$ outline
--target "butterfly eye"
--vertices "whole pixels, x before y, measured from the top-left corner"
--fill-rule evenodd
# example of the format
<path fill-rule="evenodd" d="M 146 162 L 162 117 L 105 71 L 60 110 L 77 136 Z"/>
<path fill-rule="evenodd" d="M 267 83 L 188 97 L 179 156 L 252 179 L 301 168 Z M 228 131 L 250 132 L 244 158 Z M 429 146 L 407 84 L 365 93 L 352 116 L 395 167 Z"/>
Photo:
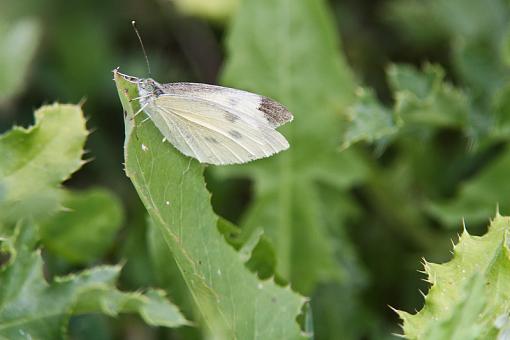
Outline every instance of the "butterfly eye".
<path fill-rule="evenodd" d="M 143 80 L 141 84 L 141 88 L 148 93 L 153 93 L 155 91 L 155 87 L 153 83 L 147 80 Z"/>

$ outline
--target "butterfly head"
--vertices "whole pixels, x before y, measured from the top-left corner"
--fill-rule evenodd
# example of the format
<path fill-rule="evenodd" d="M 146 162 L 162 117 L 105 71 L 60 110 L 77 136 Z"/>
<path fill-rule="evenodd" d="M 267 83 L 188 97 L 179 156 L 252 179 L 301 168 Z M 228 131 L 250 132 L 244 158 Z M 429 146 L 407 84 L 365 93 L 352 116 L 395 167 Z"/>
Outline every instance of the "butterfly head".
<path fill-rule="evenodd" d="M 152 96 L 156 97 L 164 93 L 159 83 L 154 80 L 150 78 L 145 78 L 147 79 L 140 79 L 138 83 L 139 91 L 140 96 Z"/>

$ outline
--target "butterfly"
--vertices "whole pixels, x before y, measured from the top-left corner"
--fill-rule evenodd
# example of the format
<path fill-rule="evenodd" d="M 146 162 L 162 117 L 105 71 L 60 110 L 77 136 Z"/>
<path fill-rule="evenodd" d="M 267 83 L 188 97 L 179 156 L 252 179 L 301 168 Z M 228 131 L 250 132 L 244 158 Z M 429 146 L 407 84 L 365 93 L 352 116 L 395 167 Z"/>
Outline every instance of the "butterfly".
<path fill-rule="evenodd" d="M 114 69 L 114 72 L 126 80 L 138 86 L 140 109 L 137 114 L 143 111 L 152 121 L 167 141 L 183 154 L 194 158 L 203 163 L 219 165 L 243 163 L 270 156 L 288 148 L 289 144 L 283 135 L 278 132 L 276 128 L 293 120 L 293 115 L 284 106 L 269 98 L 245 91 L 214 85 L 181 82 L 161 84 L 150 78 L 139 78 L 123 74 Z"/>

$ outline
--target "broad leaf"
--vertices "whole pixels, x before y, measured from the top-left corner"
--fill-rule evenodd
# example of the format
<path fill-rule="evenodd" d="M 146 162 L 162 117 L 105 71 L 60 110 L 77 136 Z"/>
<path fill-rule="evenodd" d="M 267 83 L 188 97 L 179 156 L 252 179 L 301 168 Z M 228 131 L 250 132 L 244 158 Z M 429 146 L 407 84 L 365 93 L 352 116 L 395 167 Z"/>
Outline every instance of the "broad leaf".
<path fill-rule="evenodd" d="M 54 104 L 49 106 L 44 106 L 35 112 L 35 124 L 29 128 L 15 127 L 10 131 L 0 136 L 0 192 L 0 222 L 12 223 L 23 217 L 32 217 L 47 216 L 59 208 L 62 192 L 59 184 L 66 179 L 84 163 L 82 159 L 83 147 L 87 134 L 83 114 L 79 106 Z"/>
<path fill-rule="evenodd" d="M 227 243 L 217 227 L 218 219 L 210 206 L 210 193 L 206 190 L 203 174 L 204 167 L 194 160 L 184 156 L 169 144 L 162 142 L 162 135 L 150 120 L 143 122 L 144 118 L 140 113 L 134 120 L 133 115 L 138 106 L 133 107 L 129 99 L 137 96 L 136 86 L 127 82 L 115 73 L 115 78 L 119 94 L 125 113 L 126 140 L 125 145 L 126 173 L 133 183 L 141 199 L 174 258 L 208 333 L 219 339 L 233 338 L 246 339 L 295 339 L 303 337 L 296 320 L 305 299 L 289 289 L 276 285 L 272 279 L 261 281 L 245 267 L 240 253 Z"/>
<path fill-rule="evenodd" d="M 26 222 L 18 225 L 13 236 L 3 239 L 2 249 L 10 254 L 9 262 L 0 269 L 0 337 L 8 338 L 59 339 L 64 337 L 62 332 L 66 329 L 69 317 L 73 314 L 98 312 L 113 316 L 123 312 L 137 312 L 148 324 L 174 327 L 189 324 L 176 307 L 169 303 L 161 292 L 152 290 L 145 295 L 138 293 L 122 293 L 113 286 L 120 270 L 119 266 L 108 266 L 98 267 L 72 275 L 54 278 L 48 283 L 43 276 L 43 262 L 39 250 L 34 249 L 37 242 L 37 231 L 33 224 Z"/>
<path fill-rule="evenodd" d="M 449 262 L 442 264 L 425 263 L 425 271 L 431 286 L 425 298 L 425 305 L 419 312 L 413 315 L 401 311 L 397 312 L 404 321 L 403 327 L 405 336 L 410 339 L 480 339 L 495 338 L 498 332 L 496 327 L 498 318 L 508 313 L 510 306 L 510 255 L 507 240 L 510 229 L 510 218 L 498 215 L 490 224 L 487 234 L 480 237 L 469 235 L 465 229 L 459 241 L 454 247 L 453 258 Z"/>
<path fill-rule="evenodd" d="M 280 129 L 290 142 L 290 149 L 270 158 L 245 165 L 221 170 L 222 174 L 251 177 L 255 182 L 255 197 L 246 215 L 242 227 L 246 236 L 261 228 L 272 243 L 276 253 L 277 272 L 292 283 L 293 287 L 302 292 L 310 293 L 318 282 L 339 279 L 343 271 L 334 257 L 335 242 L 330 236 L 328 229 L 334 227 L 325 222 L 328 211 L 319 198 L 318 184 L 322 183 L 342 191 L 363 179 L 366 171 L 361 161 L 352 151 L 340 153 L 338 136 L 342 125 L 341 113 L 354 96 L 354 80 L 338 50 L 338 42 L 333 24 L 323 1 L 311 0 L 249 0 L 243 2 L 238 14 L 233 22 L 228 42 L 229 56 L 223 76 L 225 84 L 259 93 L 279 100 L 293 112 L 295 120 Z"/>
<path fill-rule="evenodd" d="M 42 241 L 46 248 L 56 255 L 63 258 L 72 263 L 86 263 L 99 259 L 111 246 L 122 220 L 122 207 L 117 198 L 107 190 L 97 188 L 79 192 L 64 191 L 61 204 L 66 208 L 44 221 L 40 229 Z"/>

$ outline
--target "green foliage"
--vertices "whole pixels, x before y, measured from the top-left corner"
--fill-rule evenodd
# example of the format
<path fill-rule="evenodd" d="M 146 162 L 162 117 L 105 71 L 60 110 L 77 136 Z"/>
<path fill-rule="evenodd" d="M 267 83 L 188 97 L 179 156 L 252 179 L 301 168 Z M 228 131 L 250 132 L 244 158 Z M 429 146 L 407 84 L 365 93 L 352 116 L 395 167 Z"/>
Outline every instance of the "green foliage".
<path fill-rule="evenodd" d="M 0 23 L 0 105 L 5 103 L 20 91 L 23 86 L 27 76 L 30 63 L 34 57 L 36 49 L 38 45 L 41 33 L 41 29 L 39 23 L 33 19 L 24 19 L 14 22 L 9 26 L 4 22 Z"/>
<path fill-rule="evenodd" d="M 413 123 L 422 126 L 449 127 L 462 129 L 466 127 L 470 111 L 469 101 L 463 93 L 444 81 L 444 72 L 441 67 L 427 64 L 424 68 L 422 73 L 411 67 L 402 65 L 393 65 L 388 68 L 388 81 L 394 92 L 395 102 L 394 109 L 396 115 L 406 123 Z"/>
<path fill-rule="evenodd" d="M 103 266 L 66 276 L 54 278 L 48 283 L 43 276 L 43 261 L 39 251 L 34 249 L 38 238 L 36 228 L 31 222 L 18 224 L 12 237 L 3 238 L 2 249 L 10 254 L 9 263 L 1 267 L 0 278 L 2 289 L 0 295 L 0 336 L 10 339 L 17 338 L 58 339 L 63 337 L 62 331 L 66 328 L 69 317 L 76 313 L 103 313 L 114 316 L 122 312 L 139 313 L 148 324 L 173 327 L 188 324 L 179 312 L 177 308 L 165 300 L 163 293 L 156 291 L 148 291 L 145 295 L 138 293 L 124 293 L 117 290 L 114 285 L 121 267 Z"/>
<path fill-rule="evenodd" d="M 54 104 L 49 106 L 44 106 L 35 112 L 35 124 L 29 128 L 15 127 L 10 131 L 0 136 L 0 201 L 0 221 L 13 223 L 22 218 L 47 216 L 58 209 L 61 205 L 62 190 L 59 184 L 65 180 L 85 162 L 82 160 L 83 148 L 88 132 L 85 126 L 85 121 L 80 107 L 73 105 Z"/>
<path fill-rule="evenodd" d="M 394 93 L 394 104 L 391 111 L 379 103 L 370 90 L 359 89 L 356 102 L 350 107 L 349 116 L 349 125 L 344 134 L 344 148 L 357 141 L 376 142 L 387 142 L 395 138 L 394 134 L 398 132 L 403 135 L 418 131 L 422 135 L 431 133 L 430 128 L 455 128 L 468 133 L 471 105 L 465 94 L 444 80 L 444 72 L 440 66 L 426 64 L 421 72 L 408 65 L 391 65 L 387 70 L 387 76 L 389 84 Z"/>
<path fill-rule="evenodd" d="M 195 160 L 186 157 L 168 144 L 163 142 L 161 134 L 151 121 L 141 122 L 145 119 L 140 115 L 133 119 L 134 112 L 138 109 L 138 105 L 132 106 L 130 99 L 137 97 L 137 87 L 115 74 L 115 80 L 125 114 L 126 137 L 125 144 L 126 173 L 133 183 L 152 220 L 173 256 L 168 262 L 175 261 L 198 310 L 206 332 L 217 338 L 234 338 L 291 339 L 304 338 L 295 319 L 306 299 L 291 291 L 289 287 L 284 288 L 277 285 L 272 279 L 261 281 L 245 267 L 242 254 L 226 243 L 225 239 L 218 229 L 218 218 L 214 213 L 210 205 L 210 193 L 206 190 L 203 175 L 204 167 Z M 159 255 L 170 256 L 160 251 Z"/>
<path fill-rule="evenodd" d="M 425 306 L 418 313 L 413 315 L 403 312 L 398 313 L 404 321 L 404 335 L 411 339 L 464 339 L 495 338 L 498 332 L 495 325 L 499 316 L 508 313 L 509 307 L 510 261 L 507 240 L 510 222 L 510 218 L 497 216 L 492 222 L 487 233 L 481 237 L 471 236 L 465 229 L 454 249 L 453 260 L 440 265 L 426 262 L 425 269 L 427 280 L 432 285 L 425 297 Z"/>
<path fill-rule="evenodd" d="M 435 0 L 424 2 L 414 0 L 410 1 L 393 0 L 389 2 L 388 18 L 395 21 L 400 28 L 399 33 L 411 40 L 415 46 L 419 46 L 424 41 L 437 44 L 438 40 L 445 40 L 449 42 L 456 73 L 471 89 L 474 98 L 482 100 L 491 95 L 501 87 L 508 79 L 508 69 L 504 64 L 501 46 L 507 29 L 508 4 L 503 0 L 480 1 L 476 0 Z M 431 25 L 423 25 L 424 20 Z"/>
<path fill-rule="evenodd" d="M 307 0 L 296 2 L 291 0 L 265 1 L 244 1 L 233 23 L 228 42 L 229 57 L 223 75 L 226 84 L 260 93 L 279 100 L 291 110 L 295 116 L 294 121 L 281 129 L 291 145 L 289 150 L 268 159 L 221 171 L 233 176 L 247 176 L 255 181 L 255 197 L 243 219 L 242 228 L 246 238 L 261 226 L 276 251 L 276 272 L 288 280 L 298 291 L 310 294 L 318 283 L 341 278 L 342 273 L 335 256 L 335 249 L 343 247 L 330 237 L 330 227 L 324 217 L 328 215 L 329 205 L 324 200 L 319 189 L 321 183 L 334 188 L 338 191 L 335 199 L 340 199 L 344 190 L 358 182 L 364 177 L 366 170 L 355 152 L 339 153 L 337 136 L 340 130 L 341 118 L 338 112 L 353 98 L 353 87 L 352 76 L 337 49 L 337 42 L 331 20 L 322 1 Z"/>
<path fill-rule="evenodd" d="M 303 0 L 185 0 L 145 2 L 134 0 L 88 0 L 0 1 L 0 157 L 0 338 L 144 339 L 261 338 L 298 338 L 313 330 L 315 339 L 391 339 L 400 332 L 398 316 L 388 306 L 412 312 L 423 307 L 418 291 L 428 287 L 416 270 L 422 257 L 437 263 L 446 262 L 462 218 L 472 234 L 482 235 L 494 211 L 510 214 L 508 170 L 510 166 L 510 4 L 503 0 L 385 0 L 381 1 Z M 108 70 L 117 65 L 133 75 L 148 76 L 143 55 L 129 22 L 137 19 L 155 80 L 220 83 L 270 96 L 286 105 L 295 115 L 294 121 L 279 128 L 290 142 L 290 149 L 270 158 L 243 165 L 204 168 L 177 153 L 162 138 L 142 113 L 122 131 L 122 116 Z M 463 234 L 452 261 L 442 265 L 426 264 L 432 283 L 422 310 L 416 315 L 403 314 L 405 335 L 414 339 L 505 339 L 510 333 L 506 237 L 509 219 L 498 216 L 484 237 Z M 32 109 L 57 99 L 75 103 L 83 99 L 88 128 L 94 131 L 89 137 L 80 106 L 51 104 L 38 110 L 34 126 L 7 131 L 12 124 L 30 126 Z M 82 164 L 84 142 L 92 160 L 73 178 L 69 178 Z M 133 109 L 120 94 L 128 114 Z M 121 262 L 124 268 L 101 264 Z M 128 160 L 123 165 L 123 140 Z"/>
<path fill-rule="evenodd" d="M 119 200 L 111 193 L 103 189 L 98 188 L 85 191 L 74 192 L 68 191 L 64 192 L 61 203 L 64 209 L 46 220 L 41 226 L 41 235 L 42 241 L 49 251 L 72 263 L 87 263 L 102 257 L 111 245 L 122 219 L 122 210 Z"/>
<path fill-rule="evenodd" d="M 343 138 L 342 148 L 346 148 L 355 143 L 360 141 L 375 142 L 383 141 L 392 138 L 390 137 L 398 131 L 399 120 L 392 116 L 391 112 L 378 102 L 372 91 L 360 87 L 357 91 L 357 102 L 351 106 L 348 112 L 349 125 L 349 129 L 345 131 Z"/>
<path fill-rule="evenodd" d="M 0 149 L 3 156 L 0 165 L 2 196 L 0 201 L 1 245 L 2 265 L 0 269 L 0 336 L 4 338 L 19 338 L 56 339 L 63 338 L 69 319 L 73 315 L 88 313 L 103 313 L 114 317 L 121 313 L 138 313 L 149 325 L 175 327 L 189 324 L 176 307 L 166 300 L 163 291 L 149 290 L 144 294 L 121 292 L 114 287 L 120 272 L 120 266 L 102 266 L 63 276 L 56 276 L 47 282 L 43 274 L 44 263 L 40 250 L 36 246 L 42 236 L 44 245 L 56 254 L 69 261 L 80 263 L 97 260 L 111 244 L 122 217 L 122 210 L 116 198 L 103 188 L 80 193 L 67 191 L 61 188 L 61 182 L 82 165 L 83 146 L 87 133 L 82 112 L 78 106 L 53 104 L 35 112 L 36 124 L 28 129 L 14 128 L 0 137 Z M 41 231 L 37 226 L 40 222 L 43 226 Z M 59 212 L 58 207 L 66 207 Z"/>

